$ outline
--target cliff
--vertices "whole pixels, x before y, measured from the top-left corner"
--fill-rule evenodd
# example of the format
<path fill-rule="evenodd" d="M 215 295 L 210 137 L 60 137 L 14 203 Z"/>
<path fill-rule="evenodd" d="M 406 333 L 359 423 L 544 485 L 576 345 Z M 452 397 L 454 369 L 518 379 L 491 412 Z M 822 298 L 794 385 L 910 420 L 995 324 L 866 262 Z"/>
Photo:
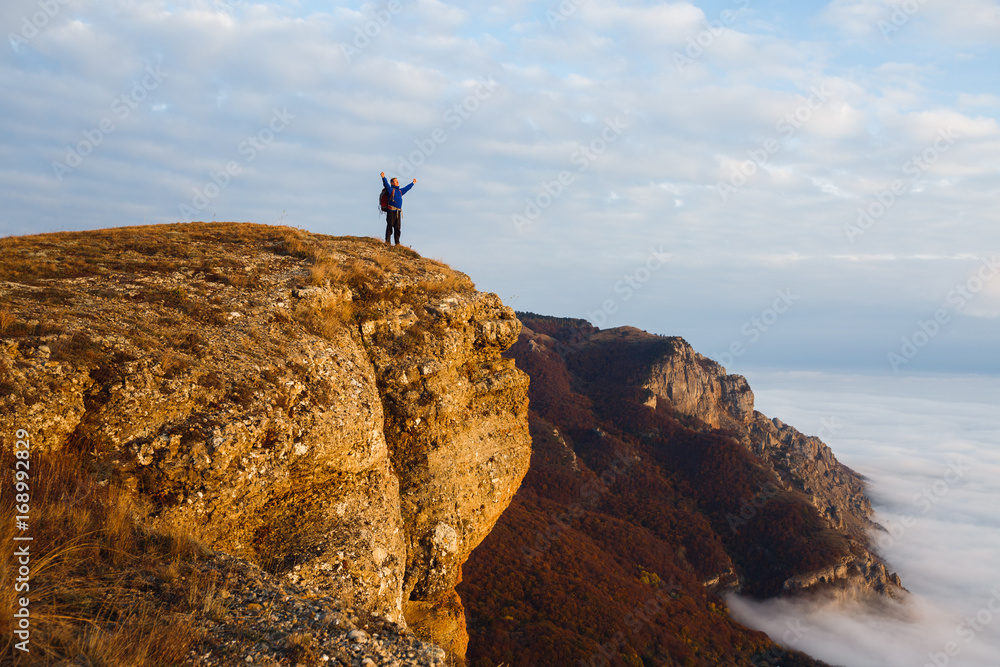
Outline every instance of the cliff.
<path fill-rule="evenodd" d="M 17 428 L 27 432 L 40 453 L 85 453 L 100 484 L 120 487 L 150 506 L 149 528 L 183 527 L 208 546 L 257 564 L 290 584 L 340 600 L 362 614 L 410 626 L 460 659 L 468 642 L 462 606 L 454 590 L 462 564 L 507 507 L 527 469 L 531 448 L 527 425 L 527 377 L 500 354 L 516 341 L 521 325 L 495 295 L 476 292 L 467 276 L 401 247 L 389 248 L 373 239 L 325 237 L 290 228 L 196 223 L 11 238 L 0 240 L 0 436 L 7 451 Z"/>
<path fill-rule="evenodd" d="M 645 405 L 653 409 L 696 420 L 702 424 L 688 422 L 689 427 L 704 433 L 725 433 L 746 448 L 769 477 L 752 497 L 743 499 L 739 512 L 725 514 L 730 530 L 737 531 L 757 515 L 758 506 L 781 493 L 811 504 L 825 527 L 839 535 L 846 547 L 834 562 L 814 571 L 797 572 L 782 583 L 783 591 L 803 590 L 818 584 L 837 586 L 844 590 L 893 596 L 901 589 L 901 582 L 869 548 L 869 534 L 882 528 L 871 519 L 872 510 L 862 477 L 836 459 L 831 449 L 817 437 L 804 435 L 792 427 L 754 410 L 754 395 L 744 376 L 728 374 L 724 367 L 696 352 L 683 338 L 658 336 L 627 326 L 575 337 L 570 346 L 556 344 L 553 348 L 565 356 L 601 358 L 611 354 L 615 361 L 613 369 L 591 368 L 586 372 L 647 390 Z M 531 341 L 539 335 L 525 328 L 525 339 Z"/>
<path fill-rule="evenodd" d="M 696 352 L 682 338 L 670 338 L 670 353 L 648 365 L 642 383 L 653 395 L 653 408 L 672 410 L 703 421 L 707 430 L 722 429 L 729 433 L 758 458 L 776 481 L 774 488 L 806 498 L 829 529 L 842 533 L 849 545 L 848 552 L 834 564 L 812 572 L 799 573 L 783 582 L 783 589 L 790 591 L 806 589 L 818 584 L 838 585 L 847 590 L 893 596 L 900 592 L 901 582 L 870 549 L 869 533 L 883 529 L 871 519 L 873 511 L 861 476 L 837 460 L 830 448 L 817 437 L 805 435 L 777 419 L 771 419 L 754 409 L 754 396 L 744 376 L 727 374 L 724 367 Z M 654 344 L 661 338 L 629 328 L 622 328 L 591 337 L 591 342 L 598 343 L 609 338 L 626 336 L 636 343 Z M 727 520 L 735 528 L 746 525 L 748 512 L 728 515 Z M 765 502 L 776 490 L 766 488 L 757 502 Z"/>
<path fill-rule="evenodd" d="M 903 595 L 900 581 L 870 548 L 868 532 L 877 529 L 861 476 L 837 461 L 827 445 L 755 410 L 753 393 L 745 380 L 694 351 L 682 338 L 652 335 L 629 326 L 600 331 L 585 321 L 519 313 L 523 328 L 518 342 L 506 353 L 531 377 L 529 423 L 533 440 L 531 467 L 508 510 L 466 564 L 460 591 L 466 607 L 472 639 L 468 654 L 474 665 L 597 664 L 762 664 L 778 654 L 786 665 L 818 665 L 816 660 L 772 644 L 766 636 L 737 625 L 725 612 L 725 596 L 733 591 L 760 598 L 816 592 L 861 598 Z"/>

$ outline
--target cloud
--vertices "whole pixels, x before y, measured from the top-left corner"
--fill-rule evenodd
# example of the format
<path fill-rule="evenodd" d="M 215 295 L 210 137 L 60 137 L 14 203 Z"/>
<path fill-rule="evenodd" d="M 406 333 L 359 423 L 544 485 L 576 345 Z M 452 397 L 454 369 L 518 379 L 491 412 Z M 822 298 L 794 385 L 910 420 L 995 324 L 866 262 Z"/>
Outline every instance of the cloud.
<path fill-rule="evenodd" d="M 785 647 L 802 650 L 831 664 L 897 666 L 962 664 L 977 667 L 994 666 L 1000 658 L 1000 578 L 994 566 L 1000 556 L 1000 516 L 993 501 L 1000 489 L 1000 457 L 994 447 L 998 433 L 991 398 L 1000 388 L 997 377 L 935 375 L 902 379 L 791 373 L 749 373 L 759 410 L 794 425 L 805 432 L 815 432 L 821 424 L 835 425 L 828 443 L 841 461 L 867 476 L 878 518 L 889 530 L 875 535 L 875 542 L 912 594 L 898 602 L 824 598 L 781 600 L 758 603 L 734 597 L 729 600 L 734 617 L 764 631 Z"/>
<path fill-rule="evenodd" d="M 378 172 L 412 170 L 420 185 L 408 199 L 405 237 L 423 252 L 451 260 L 485 287 L 523 295 L 532 310 L 582 315 L 596 307 L 632 257 L 654 242 L 674 251 L 676 265 L 621 309 L 621 322 L 667 334 L 680 327 L 694 341 L 712 345 L 729 312 L 784 284 L 808 286 L 816 318 L 797 330 L 802 358 L 837 365 L 883 356 L 875 330 L 905 326 L 932 311 L 958 276 L 947 260 L 878 273 L 831 255 L 959 255 L 1000 246 L 995 217 L 998 112 L 982 74 L 993 50 L 974 43 L 942 56 L 945 44 L 928 39 L 920 51 L 844 48 L 841 33 L 803 17 L 807 29 L 795 29 L 772 3 L 730 3 L 731 14 L 687 1 L 646 5 L 615 0 L 576 3 L 553 27 L 545 15 L 560 4 L 515 2 L 488 9 L 436 0 L 389 3 L 291 3 L 137 0 L 120 3 L 73 2 L 23 45 L 0 54 L 0 174 L 0 229 L 12 233 L 177 220 L 209 181 L 234 161 L 240 171 L 194 214 L 203 218 L 290 222 L 324 233 L 379 234 L 369 191 L 378 189 Z M 843 229 L 899 178 L 907 187 L 853 244 Z M 962 138 L 915 177 L 903 172 L 909 160 L 933 146 L 938 129 L 956 127 Z M 276 109 L 295 117 L 261 149 L 247 150 L 248 139 L 264 133 Z M 115 112 L 153 66 L 168 74 L 160 84 L 128 102 L 127 117 Z M 0 16 L 13 32 L 38 3 L 17 1 L 4 6 Z M 850 300 L 889 314 L 900 319 L 855 321 Z M 816 257 L 789 270 L 752 259 L 763 256 Z M 805 347 L 812 336 L 842 328 L 867 333 Z M 877 4 L 833 3 L 826 12 L 860 16 Z M 75 151 L 89 153 L 60 180 L 53 166 Z M 482 80 L 498 83 L 495 93 L 461 107 Z M 540 200 L 538 216 L 519 232 L 512 219 Z M 553 285 L 574 281 L 571 300 L 533 285 Z M 628 127 L 610 143 L 600 133 L 617 118 Z M 974 335 L 963 324 L 952 329 L 957 350 Z M 545 188 L 565 173 L 572 180 L 553 197 Z M 88 139 L 106 118 L 115 124 L 97 143 Z M 993 312 L 986 294 L 976 307 Z M 530 270 L 509 271 L 513 258 Z M 719 185 L 741 183 L 721 197 Z M 679 68 L 675 52 L 694 62 Z M 757 348 L 784 360 L 781 349 Z"/>
<path fill-rule="evenodd" d="M 1000 318 L 1000 266 L 997 262 L 1000 258 L 997 254 L 993 254 L 992 261 L 983 261 L 973 270 L 966 274 L 960 285 L 966 288 L 969 297 L 967 304 L 962 310 L 963 314 L 974 317 L 987 318 Z"/>
<path fill-rule="evenodd" d="M 1000 3 L 996 0 L 953 0 L 945 4 L 928 4 L 927 9 L 941 34 L 947 35 L 959 43 L 968 43 L 982 40 L 992 42 L 1000 30 Z"/>
<path fill-rule="evenodd" d="M 866 37 L 876 31 L 878 22 L 891 15 L 891 0 L 833 0 L 823 11 L 820 15 L 821 19 L 841 31 L 855 38 Z"/>
<path fill-rule="evenodd" d="M 978 94 L 972 95 L 963 93 L 958 96 L 958 105 L 962 107 L 980 108 L 984 107 L 989 108 L 1000 108 L 1000 96 L 989 94 Z"/>
<path fill-rule="evenodd" d="M 941 40 L 959 44 L 986 43 L 992 41 L 1000 28 L 1000 4 L 995 0 L 956 0 L 946 3 L 938 3 L 921 0 L 832 0 L 823 11 L 821 15 L 823 21 L 855 39 L 876 38 L 887 42 L 902 39 L 910 32 L 915 38 Z"/>

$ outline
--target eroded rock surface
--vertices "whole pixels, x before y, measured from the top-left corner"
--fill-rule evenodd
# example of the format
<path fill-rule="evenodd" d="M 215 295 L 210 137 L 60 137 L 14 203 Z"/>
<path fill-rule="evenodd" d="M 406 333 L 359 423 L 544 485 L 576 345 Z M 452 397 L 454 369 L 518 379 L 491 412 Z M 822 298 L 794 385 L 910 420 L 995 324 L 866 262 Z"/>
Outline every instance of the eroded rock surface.
<path fill-rule="evenodd" d="M 454 587 L 466 556 L 488 533 L 520 484 L 530 459 L 525 375 L 499 355 L 517 339 L 521 324 L 496 296 L 477 292 L 466 276 L 402 248 L 389 249 L 373 239 L 323 237 L 292 229 L 250 225 L 197 223 L 2 239 L 5 265 L 0 275 L 0 438 L 25 428 L 40 447 L 55 452 L 69 446 L 94 453 L 95 467 L 110 482 L 123 484 L 156 506 L 156 521 L 187 525 L 210 546 L 248 559 L 301 586 L 343 599 L 350 606 L 402 623 L 408 606 L 418 619 L 432 619 L 438 629 L 451 618 L 446 648 L 460 658 L 468 639 Z"/>
<path fill-rule="evenodd" d="M 727 433 L 753 454 L 767 470 L 773 473 L 782 493 L 789 493 L 814 507 L 846 555 L 833 566 L 791 577 L 783 583 L 786 591 L 798 591 L 819 585 L 832 586 L 844 591 L 869 592 L 891 596 L 901 592 L 900 580 L 871 548 L 870 534 L 884 529 L 872 520 L 873 511 L 861 476 L 838 461 L 828 446 L 818 437 L 806 435 L 779 420 L 768 418 L 754 408 L 754 395 L 744 377 L 727 373 L 725 367 L 698 353 L 682 338 L 659 336 L 628 326 L 599 330 L 568 323 L 562 335 L 570 342 L 553 342 L 552 338 L 526 329 L 529 346 L 540 350 L 549 345 L 570 361 L 579 352 L 600 350 L 604 364 L 595 366 L 604 375 L 587 378 L 591 381 L 605 380 L 614 384 L 642 387 L 648 392 L 645 404 L 657 410 L 671 410 L 686 417 L 690 426 L 704 431 Z M 771 494 L 763 491 L 746 502 L 746 515 L 755 516 L 758 505 L 780 491 L 776 487 Z M 729 526 L 736 531 L 748 518 L 732 514 Z"/>
<path fill-rule="evenodd" d="M 818 437 L 805 435 L 777 419 L 771 419 L 754 409 L 754 397 L 745 377 L 727 374 L 724 367 L 694 351 L 683 339 L 673 338 L 671 352 L 651 365 L 645 385 L 658 399 L 666 402 L 679 412 L 697 417 L 711 427 L 729 430 L 749 449 L 774 470 L 786 490 L 804 494 L 830 528 L 846 534 L 851 542 L 849 556 L 836 566 L 790 579 L 784 584 L 787 591 L 801 590 L 819 584 L 845 583 L 852 589 L 893 595 L 901 589 L 901 582 L 869 548 L 869 532 L 883 529 L 871 519 L 873 513 L 862 476 L 838 461 L 828 446 Z"/>

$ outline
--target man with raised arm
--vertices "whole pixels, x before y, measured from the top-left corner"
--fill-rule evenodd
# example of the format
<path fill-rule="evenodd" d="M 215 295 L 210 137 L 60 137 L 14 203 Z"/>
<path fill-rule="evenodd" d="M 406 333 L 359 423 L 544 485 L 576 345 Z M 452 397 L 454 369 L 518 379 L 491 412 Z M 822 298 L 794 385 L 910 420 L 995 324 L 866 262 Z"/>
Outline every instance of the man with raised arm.
<path fill-rule="evenodd" d="M 384 187 L 388 193 L 388 203 L 386 207 L 386 219 L 387 225 L 385 235 L 385 241 L 387 245 L 391 245 L 391 239 L 394 233 L 395 244 L 399 245 L 400 241 L 402 213 L 401 215 L 402 195 L 406 194 L 418 181 L 414 178 L 412 182 L 401 189 L 399 186 L 398 178 L 393 178 L 390 184 L 387 180 L 383 171 L 381 175 Z"/>

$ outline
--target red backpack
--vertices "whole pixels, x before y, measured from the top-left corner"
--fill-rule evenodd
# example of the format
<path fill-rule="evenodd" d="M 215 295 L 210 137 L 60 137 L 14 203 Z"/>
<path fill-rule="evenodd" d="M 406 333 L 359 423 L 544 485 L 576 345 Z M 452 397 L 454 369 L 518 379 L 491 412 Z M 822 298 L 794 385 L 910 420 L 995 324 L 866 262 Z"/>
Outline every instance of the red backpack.
<path fill-rule="evenodd" d="M 379 210 L 382 212 L 388 212 L 390 204 L 390 191 L 383 187 L 379 199 Z"/>

